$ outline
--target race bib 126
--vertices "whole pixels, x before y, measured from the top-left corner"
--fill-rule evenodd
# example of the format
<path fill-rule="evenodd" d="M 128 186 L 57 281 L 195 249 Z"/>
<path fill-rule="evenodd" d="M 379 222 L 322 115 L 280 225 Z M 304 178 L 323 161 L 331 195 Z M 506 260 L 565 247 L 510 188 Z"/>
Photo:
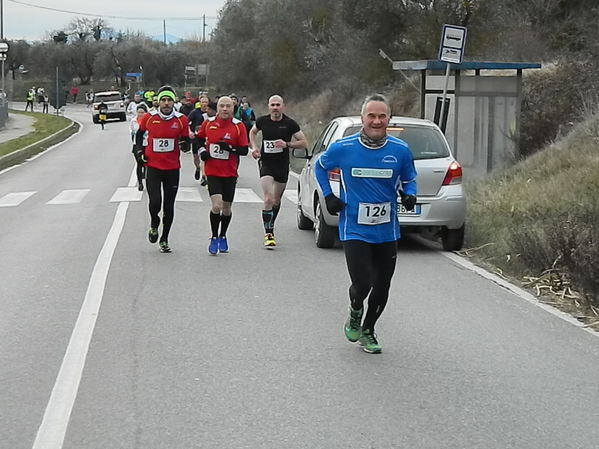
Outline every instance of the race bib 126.
<path fill-rule="evenodd" d="M 358 224 L 369 225 L 376 225 L 390 222 L 391 208 L 390 202 L 386 202 L 384 203 L 359 203 L 358 214 Z"/>

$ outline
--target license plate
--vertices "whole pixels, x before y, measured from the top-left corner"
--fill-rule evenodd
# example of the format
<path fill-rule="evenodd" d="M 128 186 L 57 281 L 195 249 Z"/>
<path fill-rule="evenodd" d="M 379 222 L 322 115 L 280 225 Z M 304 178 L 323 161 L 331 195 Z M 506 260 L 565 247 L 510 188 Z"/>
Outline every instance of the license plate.
<path fill-rule="evenodd" d="M 400 203 L 398 203 L 397 212 L 398 215 L 420 215 L 421 211 L 421 206 L 422 205 L 418 204 L 415 205 L 413 210 L 409 211 Z"/>

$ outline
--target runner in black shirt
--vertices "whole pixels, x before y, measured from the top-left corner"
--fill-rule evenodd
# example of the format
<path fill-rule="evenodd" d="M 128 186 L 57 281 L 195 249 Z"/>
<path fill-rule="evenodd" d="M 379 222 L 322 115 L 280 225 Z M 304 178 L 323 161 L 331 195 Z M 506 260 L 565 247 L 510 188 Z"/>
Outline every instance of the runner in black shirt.
<path fill-rule="evenodd" d="M 252 155 L 255 159 L 259 159 L 259 167 L 264 200 L 264 207 L 262 211 L 262 216 L 265 230 L 264 247 L 271 248 L 277 245 L 274 236 L 274 224 L 280 208 L 281 200 L 288 179 L 289 169 L 289 154 L 290 148 L 307 148 L 307 140 L 297 123 L 283 113 L 285 107 L 282 97 L 278 95 L 272 95 L 268 101 L 269 115 L 259 117 L 251 129 L 249 135 L 250 144 L 252 149 Z M 256 135 L 262 131 L 262 143 L 259 149 L 256 143 Z"/>

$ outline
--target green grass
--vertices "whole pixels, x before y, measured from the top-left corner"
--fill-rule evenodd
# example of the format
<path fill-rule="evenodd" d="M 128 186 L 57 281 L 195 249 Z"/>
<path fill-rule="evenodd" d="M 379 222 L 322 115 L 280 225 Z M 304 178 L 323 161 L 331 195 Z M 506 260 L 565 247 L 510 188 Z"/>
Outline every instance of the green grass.
<path fill-rule="evenodd" d="M 484 266 L 521 282 L 536 291 L 545 292 L 552 290 L 549 301 L 571 312 L 582 313 L 590 317 L 590 322 L 599 321 L 599 224 L 599 116 L 595 116 L 577 126 L 567 137 L 508 169 L 494 173 L 488 177 L 467 182 L 468 209 L 465 253 Z"/>
<path fill-rule="evenodd" d="M 34 113 L 10 110 L 10 114 L 20 114 L 29 116 L 34 118 L 33 131 L 25 135 L 0 144 L 0 156 L 6 155 L 35 143 L 57 132 L 70 126 L 72 122 L 69 119 L 51 114 Z"/>

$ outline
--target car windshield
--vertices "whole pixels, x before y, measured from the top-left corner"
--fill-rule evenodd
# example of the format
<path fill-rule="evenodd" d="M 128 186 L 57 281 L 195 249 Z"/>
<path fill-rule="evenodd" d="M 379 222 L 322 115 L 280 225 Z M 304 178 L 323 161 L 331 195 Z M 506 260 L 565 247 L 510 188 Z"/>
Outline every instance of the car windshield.
<path fill-rule="evenodd" d="M 99 102 L 104 101 L 104 102 L 111 101 L 118 101 L 122 100 L 120 94 L 116 93 L 116 94 L 96 95 L 95 98 L 95 102 Z"/>
<path fill-rule="evenodd" d="M 408 145 L 413 155 L 414 160 L 441 158 L 449 156 L 449 151 L 439 132 L 435 129 L 426 127 L 399 125 L 391 125 L 387 128 L 388 134 L 392 135 L 405 141 Z M 350 135 L 360 132 L 361 126 L 354 126 L 345 130 L 344 137 Z"/>

